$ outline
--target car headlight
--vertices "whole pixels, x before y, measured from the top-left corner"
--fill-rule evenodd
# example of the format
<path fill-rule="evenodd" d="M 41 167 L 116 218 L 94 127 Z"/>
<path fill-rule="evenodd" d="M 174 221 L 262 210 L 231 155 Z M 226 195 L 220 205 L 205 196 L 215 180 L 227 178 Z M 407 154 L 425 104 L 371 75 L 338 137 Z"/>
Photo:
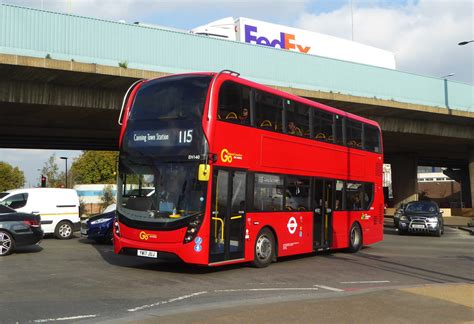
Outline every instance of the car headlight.
<path fill-rule="evenodd" d="M 432 222 L 438 222 L 438 218 L 436 217 L 431 217 L 427 219 L 429 220 L 427 221 Z"/>
<path fill-rule="evenodd" d="M 90 223 L 91 225 L 95 225 L 107 222 L 111 220 L 110 218 L 102 218 L 95 220 Z"/>
<path fill-rule="evenodd" d="M 405 215 L 401 215 L 400 217 L 400 221 L 407 221 L 408 219 Z"/>

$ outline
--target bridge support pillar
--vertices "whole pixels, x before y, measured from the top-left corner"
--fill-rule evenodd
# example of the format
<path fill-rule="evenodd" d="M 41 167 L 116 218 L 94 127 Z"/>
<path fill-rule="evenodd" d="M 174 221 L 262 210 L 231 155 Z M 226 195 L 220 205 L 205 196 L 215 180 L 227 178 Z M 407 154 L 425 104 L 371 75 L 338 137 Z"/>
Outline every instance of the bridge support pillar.
<path fill-rule="evenodd" d="M 408 202 L 413 200 L 417 200 L 418 196 L 417 169 L 417 156 L 414 154 L 405 154 L 403 155 L 399 155 L 392 159 L 391 163 L 392 183 L 394 206 L 397 207 L 402 203 Z"/>
<path fill-rule="evenodd" d="M 470 192 L 471 208 L 474 207 L 474 149 L 471 149 L 469 152 L 469 174 Z"/>

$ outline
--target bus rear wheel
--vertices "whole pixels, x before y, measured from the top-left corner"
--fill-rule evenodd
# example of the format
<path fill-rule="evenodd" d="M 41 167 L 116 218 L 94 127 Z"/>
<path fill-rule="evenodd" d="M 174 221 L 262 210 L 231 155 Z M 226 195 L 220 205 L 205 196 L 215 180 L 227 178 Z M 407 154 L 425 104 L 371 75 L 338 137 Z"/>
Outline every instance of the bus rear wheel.
<path fill-rule="evenodd" d="M 267 228 L 263 228 L 259 233 L 256 240 L 254 250 L 254 257 L 253 266 L 258 268 L 262 268 L 266 267 L 270 265 L 275 256 L 275 239 L 273 233 Z"/>
<path fill-rule="evenodd" d="M 349 233 L 349 244 L 348 251 L 352 253 L 358 252 L 361 249 L 362 245 L 362 232 L 360 227 L 358 223 L 354 223 L 351 228 L 350 232 Z"/>

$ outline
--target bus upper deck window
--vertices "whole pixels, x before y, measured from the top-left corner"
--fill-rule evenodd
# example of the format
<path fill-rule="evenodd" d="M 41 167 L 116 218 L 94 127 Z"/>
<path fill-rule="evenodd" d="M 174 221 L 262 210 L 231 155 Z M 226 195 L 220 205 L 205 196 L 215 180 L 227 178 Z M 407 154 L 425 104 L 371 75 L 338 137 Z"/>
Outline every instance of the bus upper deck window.
<path fill-rule="evenodd" d="M 368 150 L 369 151 L 377 153 L 381 153 L 380 134 L 378 129 L 374 126 L 369 125 L 365 124 L 364 127 L 364 149 Z"/>
<path fill-rule="evenodd" d="M 230 81 L 227 81 L 222 84 L 219 94 L 218 111 L 217 119 L 223 121 L 245 125 L 250 125 L 250 88 L 241 85 Z"/>
<path fill-rule="evenodd" d="M 282 127 L 283 98 L 264 92 L 260 91 L 256 91 L 255 98 L 255 122 L 257 127 L 267 130 L 276 131 L 281 131 Z"/>

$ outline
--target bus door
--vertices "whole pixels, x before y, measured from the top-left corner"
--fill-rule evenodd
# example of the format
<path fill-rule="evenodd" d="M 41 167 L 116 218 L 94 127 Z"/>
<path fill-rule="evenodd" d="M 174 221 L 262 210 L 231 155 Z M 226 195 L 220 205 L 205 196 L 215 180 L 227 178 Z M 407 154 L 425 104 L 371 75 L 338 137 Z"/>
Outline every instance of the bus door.
<path fill-rule="evenodd" d="M 314 208 L 313 229 L 313 249 L 318 250 L 325 249 L 330 247 L 330 237 L 332 230 L 332 215 L 334 208 L 334 180 L 314 179 L 313 184 L 313 204 Z"/>
<path fill-rule="evenodd" d="M 246 176 L 246 172 L 237 170 L 223 169 L 215 168 L 213 175 L 213 185 L 211 210 L 210 243 L 210 253 L 209 262 L 211 263 L 244 258 L 245 205 Z"/>

